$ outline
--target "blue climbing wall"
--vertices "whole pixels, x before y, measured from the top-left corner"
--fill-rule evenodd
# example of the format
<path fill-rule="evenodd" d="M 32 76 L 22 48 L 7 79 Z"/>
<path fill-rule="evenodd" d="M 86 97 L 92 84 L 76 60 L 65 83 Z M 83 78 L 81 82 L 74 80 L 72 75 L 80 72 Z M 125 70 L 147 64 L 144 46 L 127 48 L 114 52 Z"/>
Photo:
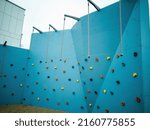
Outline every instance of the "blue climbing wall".
<path fill-rule="evenodd" d="M 62 36 L 63 31 L 53 32 L 46 32 L 41 34 L 33 33 L 32 36 L 30 50 L 25 50 L 8 46 L 6 47 L 0 46 L 0 95 L 1 97 L 0 104 L 25 104 L 70 112 L 150 112 L 150 84 L 149 77 L 150 69 L 149 71 L 150 60 L 148 59 L 149 55 L 150 32 L 149 27 L 148 0 L 122 0 L 122 39 L 123 47 L 122 45 L 123 55 L 120 55 L 120 28 L 119 3 L 116 3 L 105 8 L 98 12 L 94 12 L 90 14 L 90 57 L 88 57 L 88 44 L 87 16 L 81 17 L 80 21 L 75 24 L 71 30 L 64 30 L 64 42 L 62 47 Z"/>

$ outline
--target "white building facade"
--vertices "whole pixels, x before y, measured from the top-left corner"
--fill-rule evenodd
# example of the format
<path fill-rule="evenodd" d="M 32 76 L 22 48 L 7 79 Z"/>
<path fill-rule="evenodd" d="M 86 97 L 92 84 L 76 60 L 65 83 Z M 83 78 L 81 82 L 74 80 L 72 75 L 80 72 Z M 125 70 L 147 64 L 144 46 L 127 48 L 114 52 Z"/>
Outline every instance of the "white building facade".
<path fill-rule="evenodd" d="M 3 43 L 7 42 L 7 45 L 18 47 L 21 47 L 22 33 L 23 26 L 25 13 L 25 9 L 24 9 L 21 7 L 15 4 L 8 0 L 0 0 L 0 44 L 5 44 Z"/>

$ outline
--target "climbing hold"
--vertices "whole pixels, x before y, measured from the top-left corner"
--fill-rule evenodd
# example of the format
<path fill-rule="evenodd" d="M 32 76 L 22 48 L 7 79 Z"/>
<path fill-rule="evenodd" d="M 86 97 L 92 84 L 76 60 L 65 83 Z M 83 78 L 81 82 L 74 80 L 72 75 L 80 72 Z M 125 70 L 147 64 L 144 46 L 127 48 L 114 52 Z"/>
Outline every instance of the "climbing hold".
<path fill-rule="evenodd" d="M 90 56 L 87 57 L 90 59 Z"/>
<path fill-rule="evenodd" d="M 51 76 L 47 76 L 48 80 L 50 77 Z"/>
<path fill-rule="evenodd" d="M 26 75 L 29 77 L 29 74 Z"/>
<path fill-rule="evenodd" d="M 58 81 L 58 78 L 55 78 L 56 81 Z"/>
<path fill-rule="evenodd" d="M 118 81 L 117 79 L 116 84 L 118 84 L 119 86 L 120 82 L 119 79 Z"/>
<path fill-rule="evenodd" d="M 90 79 L 91 83 L 93 80 L 91 77 Z"/>
<path fill-rule="evenodd" d="M 62 59 L 59 60 L 62 61 Z"/>
<path fill-rule="evenodd" d="M 66 102 L 67 107 L 69 104 L 69 102 Z"/>
<path fill-rule="evenodd" d="M 121 53 L 120 55 L 122 58 L 123 54 L 123 53 Z"/>
<path fill-rule="evenodd" d="M 9 65 L 12 67 L 15 65 L 11 64 Z"/>
<path fill-rule="evenodd" d="M 32 90 L 31 94 L 34 95 L 34 92 Z"/>
<path fill-rule="evenodd" d="M 89 104 L 90 109 L 93 105 L 91 104 Z"/>
<path fill-rule="evenodd" d="M 63 69 L 63 73 L 66 73 L 65 69 L 64 71 Z"/>
<path fill-rule="evenodd" d="M 87 96 L 84 96 L 84 99 L 87 99 Z"/>
<path fill-rule="evenodd" d="M 40 73 L 41 72 L 37 72 L 38 76 Z"/>
<path fill-rule="evenodd" d="M 92 91 L 88 90 L 86 91 L 89 93 Z"/>
<path fill-rule="evenodd" d="M 93 67 L 89 67 L 90 70 L 93 70 Z"/>
<path fill-rule="evenodd" d="M 26 98 L 21 99 L 24 101 L 26 101 Z"/>
<path fill-rule="evenodd" d="M 127 65 L 124 63 L 122 63 L 122 66 L 125 67 Z"/>
<path fill-rule="evenodd" d="M 32 66 L 35 66 L 35 64 L 32 64 Z"/>
<path fill-rule="evenodd" d="M 63 87 L 62 85 L 61 90 L 64 90 L 64 86 Z"/>
<path fill-rule="evenodd" d="M 80 65 L 80 62 L 77 62 L 78 65 Z"/>
<path fill-rule="evenodd" d="M 86 85 L 86 82 L 83 82 L 84 85 Z"/>
<path fill-rule="evenodd" d="M 45 92 L 47 89 L 45 86 L 44 88 Z"/>
<path fill-rule="evenodd" d="M 14 78 L 15 79 L 18 77 L 15 75 Z"/>
<path fill-rule="evenodd" d="M 38 85 L 38 82 L 34 83 L 37 85 Z"/>
<path fill-rule="evenodd" d="M 82 66 L 83 71 L 84 69 L 84 67 Z"/>
<path fill-rule="evenodd" d="M 46 98 L 46 101 L 49 101 L 49 98 Z"/>
<path fill-rule="evenodd" d="M 40 98 L 38 96 L 37 100 L 40 101 Z"/>
<path fill-rule="evenodd" d="M 109 60 L 112 58 L 109 56 L 108 55 L 106 59 Z"/>
<path fill-rule="evenodd" d="M 119 58 L 119 54 L 116 54 L 116 58 Z"/>
<path fill-rule="evenodd" d="M 89 59 L 85 59 L 85 62 L 89 61 L 87 60 Z"/>
<path fill-rule="evenodd" d="M 64 63 L 68 62 L 66 61 L 68 60 L 64 60 Z"/>
<path fill-rule="evenodd" d="M 76 67 L 72 66 L 72 70 L 73 69 Z"/>
<path fill-rule="evenodd" d="M 28 60 L 32 58 L 31 57 L 27 57 Z"/>
<path fill-rule="evenodd" d="M 101 74 L 100 77 L 102 79 L 105 77 Z"/>
<path fill-rule="evenodd" d="M 42 63 L 42 61 L 39 62 Z"/>
<path fill-rule="evenodd" d="M 138 55 L 137 51 L 136 53 L 135 51 L 133 54 L 134 57 L 137 57 Z"/>
<path fill-rule="evenodd" d="M 75 95 L 75 92 L 72 92 L 73 95 Z"/>
<path fill-rule="evenodd" d="M 115 95 L 114 94 L 111 90 L 110 93 L 111 95 Z"/>
<path fill-rule="evenodd" d="M 94 61 L 99 62 L 99 59 L 97 58 L 94 59 L 96 60 Z"/>
<path fill-rule="evenodd" d="M 111 72 L 114 73 L 115 71 L 115 69 L 111 69 Z"/>
<path fill-rule="evenodd" d="M 109 113 L 109 110 L 107 109 L 104 110 L 106 111 L 104 112 Z"/>
<path fill-rule="evenodd" d="M 52 58 L 51 61 L 52 62 L 53 62 Z"/>
<path fill-rule="evenodd" d="M 48 66 L 44 67 L 47 69 L 48 69 Z"/>
<path fill-rule="evenodd" d="M 22 70 L 24 71 L 25 69 L 23 66 Z"/>
<path fill-rule="evenodd" d="M 76 80 L 77 83 L 80 83 L 80 80 Z"/>
<path fill-rule="evenodd" d="M 125 106 L 125 102 L 123 102 L 120 104 L 124 107 Z"/>
<path fill-rule="evenodd" d="M 98 95 L 98 92 L 96 91 L 94 91 L 95 95 Z"/>
<path fill-rule="evenodd" d="M 80 107 L 83 111 L 84 107 L 83 106 Z"/>
<path fill-rule="evenodd" d="M 4 75 L 5 79 L 7 76 L 5 73 Z"/>
<path fill-rule="evenodd" d="M 3 88 L 6 88 L 6 85 L 3 85 Z"/>
<path fill-rule="evenodd" d="M 103 91 L 105 95 L 107 92 L 107 90 L 105 89 Z"/>
<path fill-rule="evenodd" d="M 54 69 L 56 70 L 57 68 L 55 65 Z"/>
<path fill-rule="evenodd" d="M 14 96 L 16 94 L 12 93 L 11 92 L 11 96 Z"/>
<path fill-rule="evenodd" d="M 97 109 L 100 109 L 100 106 L 97 106 Z"/>
<path fill-rule="evenodd" d="M 138 75 L 137 73 L 133 73 L 132 75 L 135 79 Z"/>
<path fill-rule="evenodd" d="M 23 87 L 23 84 L 18 85 L 21 87 Z"/>
<path fill-rule="evenodd" d="M 29 88 L 29 85 L 27 83 L 26 87 Z"/>
<path fill-rule="evenodd" d="M 71 81 L 70 77 L 68 80 L 69 81 Z"/>
<path fill-rule="evenodd" d="M 54 92 L 57 90 L 53 89 Z"/>
<path fill-rule="evenodd" d="M 138 103 L 142 102 L 141 101 L 140 97 L 136 97 L 136 102 Z"/>

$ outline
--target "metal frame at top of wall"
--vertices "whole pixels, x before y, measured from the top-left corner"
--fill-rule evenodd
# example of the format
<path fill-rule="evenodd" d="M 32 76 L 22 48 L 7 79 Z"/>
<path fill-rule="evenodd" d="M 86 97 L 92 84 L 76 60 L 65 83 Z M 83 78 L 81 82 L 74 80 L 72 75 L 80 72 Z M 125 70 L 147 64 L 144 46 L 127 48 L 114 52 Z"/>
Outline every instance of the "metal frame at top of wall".
<path fill-rule="evenodd" d="M 19 8 L 25 11 L 26 9 L 23 8 L 10 1 L 8 0 L 4 0 L 10 3 Z"/>

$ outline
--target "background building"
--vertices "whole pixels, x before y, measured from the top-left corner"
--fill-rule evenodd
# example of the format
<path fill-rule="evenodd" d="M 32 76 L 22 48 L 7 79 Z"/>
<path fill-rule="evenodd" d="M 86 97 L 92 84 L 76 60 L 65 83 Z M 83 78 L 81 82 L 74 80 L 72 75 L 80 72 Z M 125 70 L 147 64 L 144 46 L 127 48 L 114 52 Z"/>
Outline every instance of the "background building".
<path fill-rule="evenodd" d="M 5 41 L 7 41 L 7 45 L 16 46 L 14 47 L 19 47 L 21 46 L 22 32 L 24 19 L 25 13 L 25 9 L 24 9 L 21 7 L 7 0 L 0 0 L 0 44 L 4 44 Z"/>

